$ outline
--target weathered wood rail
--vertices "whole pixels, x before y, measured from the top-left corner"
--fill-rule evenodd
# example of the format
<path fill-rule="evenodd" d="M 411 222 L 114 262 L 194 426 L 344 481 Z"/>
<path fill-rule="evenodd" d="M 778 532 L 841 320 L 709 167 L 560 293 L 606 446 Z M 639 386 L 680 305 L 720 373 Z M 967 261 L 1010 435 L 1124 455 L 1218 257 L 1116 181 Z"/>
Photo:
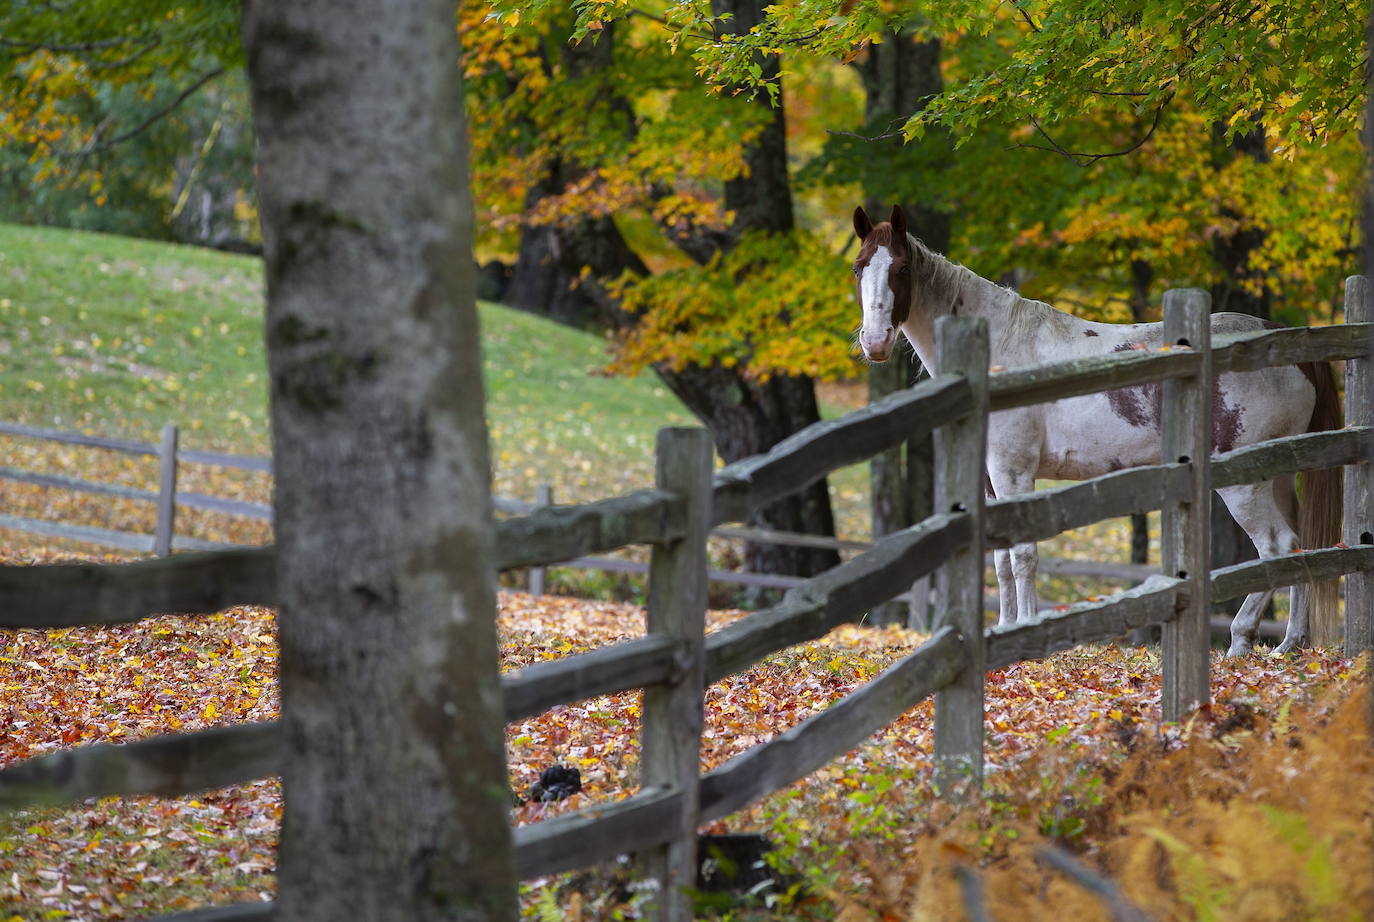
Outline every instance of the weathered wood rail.
<path fill-rule="evenodd" d="M 937 330 L 943 373 L 884 402 L 804 430 L 767 453 L 710 473 L 710 449 L 699 429 L 660 432 L 657 487 L 582 506 L 544 508 L 496 523 L 498 568 L 550 564 L 639 542 L 652 546 L 647 636 L 512 672 L 501 679 L 507 719 L 515 722 L 558 704 L 644 687 L 644 785 L 630 797 L 515 830 L 516 862 L 523 878 L 565 870 L 628 851 L 640 852 L 661 884 L 659 917 L 686 920 L 697 825 L 740 809 L 847 752 L 925 697 L 936 696 L 937 780 L 950 793 L 975 791 L 982 766 L 983 672 L 1157 624 L 1166 626 L 1164 718 L 1176 719 L 1208 696 L 1207 601 L 1347 574 L 1346 653 L 1369 649 L 1374 632 L 1374 399 L 1374 362 L 1362 351 L 1371 334 L 1370 291 L 1362 278 L 1347 287 L 1347 326 L 1233 336 L 1206 349 L 1206 295 L 1174 292 L 1166 299 L 1170 335 L 1200 347 L 1100 357 L 989 376 L 985 327 L 964 318 L 944 318 Z M 705 536 L 712 525 L 746 519 L 753 510 L 909 437 L 913 431 L 936 431 L 940 514 L 880 540 L 858 557 L 790 589 L 777 604 L 704 637 Z M 699 773 L 700 709 L 704 686 L 864 614 L 929 572 L 940 580 L 942 604 L 933 637 L 858 692 L 703 775 Z M 1190 459 L 1119 472 L 1056 490 L 984 504 L 982 486 L 986 415 L 992 410 L 1154 381 L 1170 382 L 1163 427 L 1170 457 Z M 238 603 L 275 604 L 275 562 L 271 547 L 174 556 L 125 564 L 0 567 L 0 628 L 122 623 L 163 612 L 210 613 Z M 0 770 L 0 809 L 44 806 L 115 794 L 177 795 L 270 775 L 278 770 L 278 726 L 268 721 L 120 744 L 97 744 L 45 755 Z M 1008 627 L 984 629 L 982 582 L 986 548 L 1039 539 L 1101 519 L 1159 508 L 1165 510 L 1165 571 L 1116 596 Z M 1208 489 L 1316 468 L 1346 466 L 1345 544 L 1211 571 L 1205 538 Z M 1287 438 L 1209 458 L 1200 445 L 1211 374 L 1224 370 L 1346 358 L 1348 428 Z M 177 919 L 269 919 L 270 904 L 186 912 Z"/>
<path fill-rule="evenodd" d="M 212 541 L 175 533 L 175 509 L 183 507 L 272 522 L 271 505 L 176 489 L 179 466 L 183 462 L 272 474 L 271 458 L 183 449 L 176 444 L 177 426 L 166 425 L 162 445 L 0 421 L 0 434 L 159 458 L 159 491 L 0 465 L 0 480 L 156 504 L 158 515 L 153 533 L 125 531 L 66 521 L 0 514 L 0 528 L 162 556 L 173 551 L 239 550 L 249 546 Z M 894 427 L 924 425 L 912 415 L 927 399 L 958 400 L 957 381 L 942 388 L 898 394 L 831 424 L 822 441 L 841 444 L 846 455 L 863 460 L 871 439 L 888 440 Z M 711 530 L 711 537 L 854 552 L 871 550 L 872 542 L 720 524 Z M 493 495 L 493 507 L 501 514 L 540 519 L 550 514 L 569 522 L 596 523 L 576 506 L 554 507 L 550 484 L 539 485 L 535 502 Z M 1041 572 L 1133 580 L 1129 565 L 1041 557 Z M 651 567 L 644 561 L 589 554 L 559 558 L 558 567 L 647 575 Z M 804 580 L 780 574 L 708 569 L 709 582 L 788 590 Z M 534 563 L 528 567 L 528 590 L 537 595 L 546 591 L 547 567 Z M 587 547 L 617 548 L 648 541 L 609 539 Z M 532 558 L 551 559 L 553 550 L 547 547 L 533 551 Z M 737 473 L 743 481 L 756 474 L 741 468 Z M 500 569 L 512 569 L 519 565 L 498 560 Z M 775 453 L 748 460 L 761 465 Z M 513 538 L 510 545 L 517 554 L 524 552 Z"/>

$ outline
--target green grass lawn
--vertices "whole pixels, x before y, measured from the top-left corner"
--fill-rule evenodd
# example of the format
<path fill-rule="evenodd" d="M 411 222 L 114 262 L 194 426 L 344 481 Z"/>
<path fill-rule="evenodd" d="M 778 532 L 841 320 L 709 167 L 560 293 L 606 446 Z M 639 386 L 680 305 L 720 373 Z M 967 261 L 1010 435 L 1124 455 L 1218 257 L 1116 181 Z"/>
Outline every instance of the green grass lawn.
<path fill-rule="evenodd" d="M 98 434 L 152 440 L 166 421 L 182 426 L 182 446 L 265 454 L 269 449 L 266 366 L 262 337 L 263 283 L 259 259 L 115 236 L 0 224 L 0 419 Z M 693 417 L 651 374 L 628 380 L 594 375 L 607 362 L 605 341 L 498 305 L 480 305 L 484 339 L 485 373 L 497 492 L 531 498 L 535 483 L 551 482 L 560 501 L 584 500 L 647 484 L 652 479 L 654 434 L 660 426 L 690 424 Z"/>
<path fill-rule="evenodd" d="M 267 448 L 265 361 L 261 342 L 262 286 L 258 260 L 200 249 L 91 233 L 0 225 L 0 418 L 104 435 L 149 438 L 168 420 L 183 426 L 187 447 L 216 447 L 258 452 Z"/>

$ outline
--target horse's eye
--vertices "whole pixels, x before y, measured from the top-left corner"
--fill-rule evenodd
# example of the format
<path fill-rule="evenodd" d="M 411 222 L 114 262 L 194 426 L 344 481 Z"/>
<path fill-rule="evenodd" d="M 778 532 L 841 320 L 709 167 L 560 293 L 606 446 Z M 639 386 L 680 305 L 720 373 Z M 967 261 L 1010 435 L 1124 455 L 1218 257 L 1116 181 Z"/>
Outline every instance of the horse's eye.
<path fill-rule="evenodd" d="M 862 268 L 856 264 L 853 268 L 853 273 L 856 278 L 860 277 L 862 273 Z"/>
<path fill-rule="evenodd" d="M 899 275 L 905 276 L 910 274 L 911 268 L 910 263 L 901 265 L 897 271 Z"/>

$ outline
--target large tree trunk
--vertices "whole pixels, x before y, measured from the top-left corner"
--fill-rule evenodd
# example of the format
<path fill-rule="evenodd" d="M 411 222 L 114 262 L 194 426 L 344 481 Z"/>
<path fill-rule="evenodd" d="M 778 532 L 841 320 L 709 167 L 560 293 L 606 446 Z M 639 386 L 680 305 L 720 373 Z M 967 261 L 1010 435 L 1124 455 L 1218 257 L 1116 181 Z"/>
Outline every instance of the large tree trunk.
<path fill-rule="evenodd" d="M 689 366 L 679 371 L 660 370 L 661 378 L 708 428 L 722 457 L 727 463 L 765 450 L 819 418 L 813 383 L 805 376 L 774 376 L 765 382 L 750 381 L 731 368 Z M 764 507 L 751 518 L 750 523 L 759 528 L 826 535 L 834 535 L 834 520 L 826 483 L 822 481 L 785 500 Z M 749 544 L 746 554 L 748 569 L 756 572 L 813 575 L 839 563 L 837 551 L 756 543 Z"/>
<path fill-rule="evenodd" d="M 875 138 L 893 131 L 943 89 L 939 40 L 923 41 L 908 31 L 880 44 L 871 45 L 857 65 L 866 90 L 866 128 Z M 913 525 L 931 513 L 933 496 L 933 438 L 929 436 L 875 455 L 870 464 L 870 484 L 872 535 L 875 539 Z M 912 232 L 936 252 L 947 253 L 950 240 L 950 216 L 922 200 L 922 188 L 929 188 L 929 177 L 911 176 L 911 184 L 900 197 Z M 924 371 L 913 351 L 907 359 L 899 352 L 891 362 L 869 366 L 869 401 L 874 402 L 914 384 Z M 896 166 L 904 145 L 902 137 L 884 138 L 871 142 L 874 161 L 892 161 L 893 169 L 881 171 L 889 176 L 902 173 Z M 890 602 L 871 613 L 875 623 L 906 622 L 908 613 L 903 606 Z M 865 189 L 866 207 L 876 216 L 885 215 L 892 203 L 882 201 L 877 190 Z M 946 132 L 933 130 L 917 144 L 949 146 L 950 140 Z M 924 599 L 916 599 L 917 621 L 923 620 Z"/>
<path fill-rule="evenodd" d="M 488 461 L 475 308 L 466 140 L 452 4 L 434 0 L 393 0 L 383 14 L 360 0 L 328 4 L 247 0 L 243 30 L 260 148 L 260 183 L 268 291 L 267 327 L 277 488 L 275 501 L 280 620 L 284 811 L 279 850 L 277 917 L 284 920 L 513 920 L 516 916 L 496 646 Z"/>

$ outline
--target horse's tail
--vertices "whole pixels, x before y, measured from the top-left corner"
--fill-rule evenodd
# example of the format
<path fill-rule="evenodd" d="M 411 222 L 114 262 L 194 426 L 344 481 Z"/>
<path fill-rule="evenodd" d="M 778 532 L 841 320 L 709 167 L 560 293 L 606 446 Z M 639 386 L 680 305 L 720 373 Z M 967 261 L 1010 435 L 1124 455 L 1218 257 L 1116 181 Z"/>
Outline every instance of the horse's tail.
<path fill-rule="evenodd" d="M 1303 472 L 1299 477 L 1301 496 L 1299 518 L 1299 542 L 1303 549 L 1316 549 L 1332 546 L 1340 541 L 1343 508 L 1341 467 Z M 1334 646 L 1340 643 L 1342 624 L 1339 612 L 1339 581 L 1334 579 L 1311 584 L 1309 595 L 1311 641 L 1317 646 Z M 1343 428 L 1342 408 L 1331 365 L 1327 363 L 1306 363 L 1299 366 L 1316 389 L 1316 402 L 1307 431 L 1314 432 Z"/>

